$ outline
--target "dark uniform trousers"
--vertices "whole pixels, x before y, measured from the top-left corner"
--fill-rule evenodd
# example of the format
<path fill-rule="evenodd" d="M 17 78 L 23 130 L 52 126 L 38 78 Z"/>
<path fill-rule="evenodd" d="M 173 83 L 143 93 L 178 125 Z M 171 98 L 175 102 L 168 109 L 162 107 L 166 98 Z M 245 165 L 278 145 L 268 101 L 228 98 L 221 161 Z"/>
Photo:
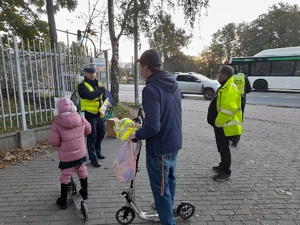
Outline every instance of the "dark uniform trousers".
<path fill-rule="evenodd" d="M 214 127 L 214 130 L 217 147 L 219 154 L 220 152 L 221 159 L 221 163 L 219 164 L 224 172 L 230 175 L 231 173 L 230 166 L 231 168 L 231 154 L 229 146 L 229 142 L 230 138 L 225 136 L 223 128 L 218 128 Z"/>

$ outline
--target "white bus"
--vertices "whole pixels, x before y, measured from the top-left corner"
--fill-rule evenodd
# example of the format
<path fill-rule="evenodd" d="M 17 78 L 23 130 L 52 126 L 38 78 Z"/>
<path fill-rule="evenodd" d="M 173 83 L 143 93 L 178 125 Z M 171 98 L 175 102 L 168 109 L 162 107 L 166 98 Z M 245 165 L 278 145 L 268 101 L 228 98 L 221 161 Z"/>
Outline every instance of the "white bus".
<path fill-rule="evenodd" d="M 252 57 L 234 57 L 230 59 L 230 64 L 234 65 L 238 65 L 239 71 L 247 75 L 251 84 L 253 89 L 260 92 L 273 89 L 286 91 L 290 91 L 294 90 L 300 91 L 300 46 L 296 47 L 280 48 L 264 50 L 258 53 Z"/>

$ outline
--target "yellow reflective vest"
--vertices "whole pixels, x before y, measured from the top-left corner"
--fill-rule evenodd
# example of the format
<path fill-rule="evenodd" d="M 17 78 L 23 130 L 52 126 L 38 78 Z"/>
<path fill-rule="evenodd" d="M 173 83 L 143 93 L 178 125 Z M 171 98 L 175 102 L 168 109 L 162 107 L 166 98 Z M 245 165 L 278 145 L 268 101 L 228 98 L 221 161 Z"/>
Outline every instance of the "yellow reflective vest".
<path fill-rule="evenodd" d="M 215 126 L 220 128 L 222 127 L 224 131 L 226 137 L 238 135 L 242 134 L 242 122 L 241 99 L 241 95 L 236 86 L 234 82 L 234 77 L 230 77 L 226 82 L 219 90 L 218 93 L 217 104 L 217 108 L 218 114 L 215 121 Z"/>
<path fill-rule="evenodd" d="M 104 116 L 104 114 L 102 110 L 101 111 L 101 106 L 103 103 L 103 94 L 100 95 L 100 96 L 96 98 L 91 100 L 85 99 L 80 98 L 80 107 L 82 111 L 86 111 L 94 114 L 98 114 L 99 111 L 100 113 L 100 117 L 103 118 Z M 91 93 L 92 91 L 93 93 L 94 89 L 89 83 L 85 82 L 84 83 L 84 84 L 88 89 Z M 102 85 L 99 81 L 98 84 L 100 88 Z"/>
<path fill-rule="evenodd" d="M 123 140 L 123 141 L 128 139 L 131 133 L 132 134 L 135 130 L 136 132 L 136 127 L 134 121 L 128 118 L 122 118 L 116 125 L 115 123 L 114 130 L 115 132 L 118 139 Z"/>
<path fill-rule="evenodd" d="M 245 77 L 243 76 L 246 76 L 242 73 L 237 73 L 239 74 L 235 74 L 233 75 L 234 81 L 240 93 L 240 94 L 244 94 L 245 92 Z"/>

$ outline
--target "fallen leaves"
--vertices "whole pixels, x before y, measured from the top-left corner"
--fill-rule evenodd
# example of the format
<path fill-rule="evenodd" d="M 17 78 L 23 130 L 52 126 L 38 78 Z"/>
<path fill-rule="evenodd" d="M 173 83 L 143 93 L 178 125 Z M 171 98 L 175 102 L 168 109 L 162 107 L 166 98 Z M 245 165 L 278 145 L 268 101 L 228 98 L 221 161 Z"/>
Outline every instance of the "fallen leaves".
<path fill-rule="evenodd" d="M 19 193 L 23 191 L 21 190 L 23 189 L 19 188 L 15 191 L 15 193 Z"/>
<path fill-rule="evenodd" d="M 293 193 L 289 191 L 287 191 L 280 189 L 276 189 L 277 192 L 286 194 L 288 196 L 293 196 Z"/>
<path fill-rule="evenodd" d="M 47 141 L 42 141 L 37 143 L 37 145 L 31 148 L 26 148 L 24 149 L 18 148 L 10 150 L 0 150 L 0 169 L 2 169 L 8 166 L 9 165 L 15 165 L 22 162 L 30 160 L 36 155 L 39 154 L 45 154 L 47 155 L 56 150 L 50 146 L 49 146 Z"/>

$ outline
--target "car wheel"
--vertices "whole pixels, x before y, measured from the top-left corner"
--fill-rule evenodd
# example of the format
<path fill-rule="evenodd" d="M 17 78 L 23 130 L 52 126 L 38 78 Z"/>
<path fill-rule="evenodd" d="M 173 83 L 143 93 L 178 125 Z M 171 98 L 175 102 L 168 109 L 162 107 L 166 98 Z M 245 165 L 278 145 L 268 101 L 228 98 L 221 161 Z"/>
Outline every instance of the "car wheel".
<path fill-rule="evenodd" d="M 204 99 L 209 100 L 211 100 L 213 97 L 215 93 L 213 89 L 209 88 L 206 88 L 204 91 L 203 96 L 204 94 Z"/>

